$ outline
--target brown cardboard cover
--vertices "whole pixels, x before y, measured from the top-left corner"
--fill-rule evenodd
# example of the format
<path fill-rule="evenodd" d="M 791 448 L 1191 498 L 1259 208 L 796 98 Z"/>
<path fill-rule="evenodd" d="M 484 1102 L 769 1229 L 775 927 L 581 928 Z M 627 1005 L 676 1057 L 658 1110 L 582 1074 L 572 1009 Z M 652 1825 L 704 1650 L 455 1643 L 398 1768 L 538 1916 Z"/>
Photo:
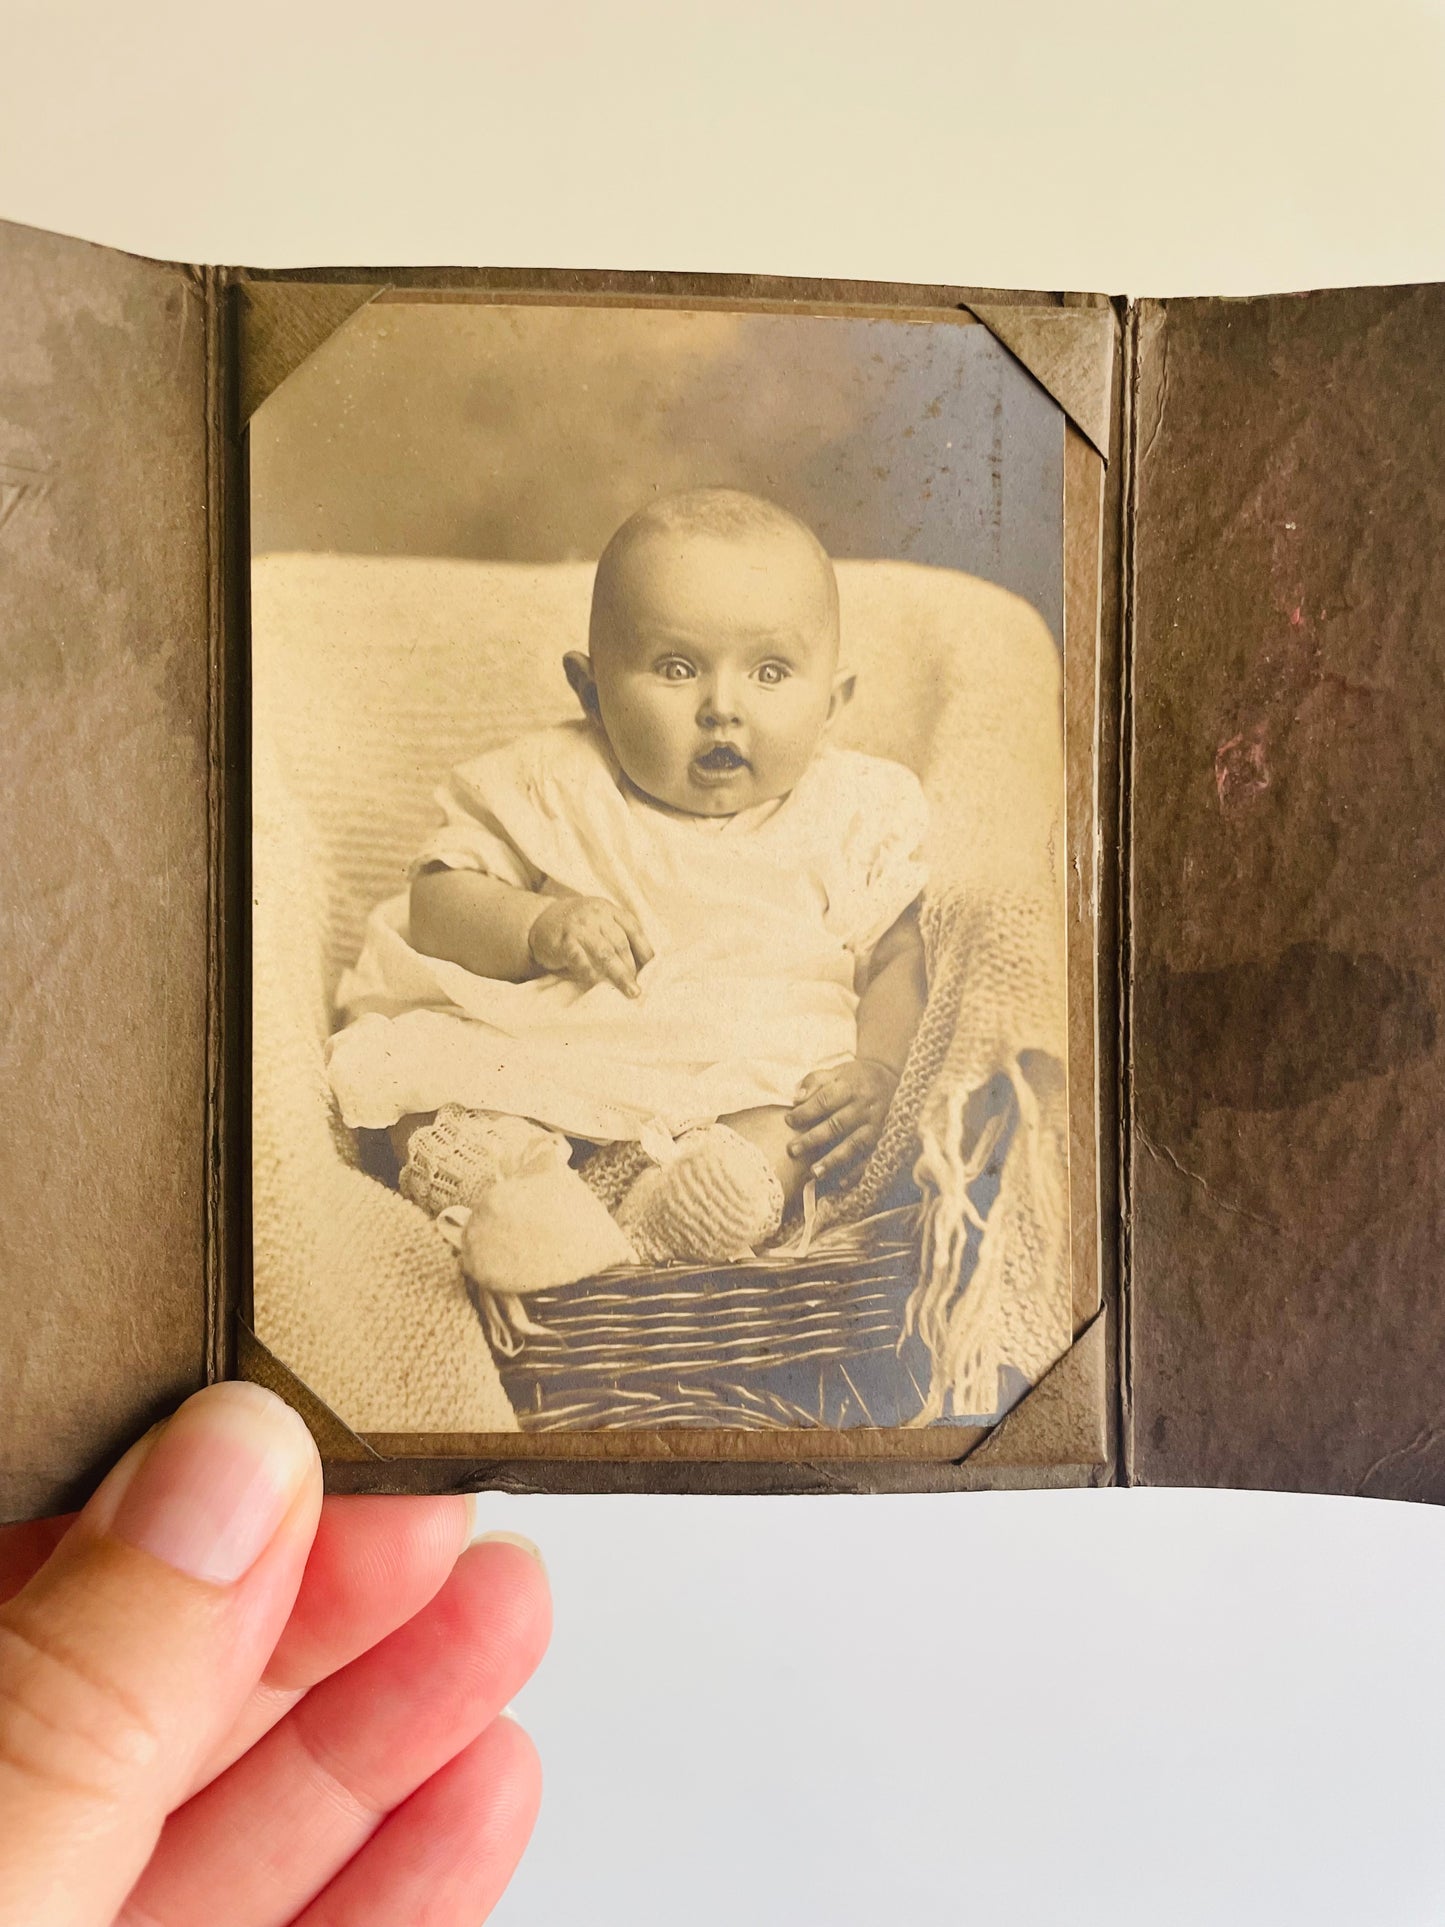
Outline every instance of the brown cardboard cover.
<path fill-rule="evenodd" d="M 0 820 L 0 899 L 4 912 L 5 1019 L 0 1047 L 0 1251 L 0 1519 L 62 1508 L 96 1469 L 208 1374 L 206 1266 L 208 815 L 207 291 L 199 274 L 14 226 L 0 228 L 0 682 L 6 785 Z"/>
<path fill-rule="evenodd" d="M 1113 1254 L 1124 1264 L 1121 1476 L 1156 1483 L 1238 1484 L 1445 1499 L 1438 1235 L 1445 1220 L 1444 1099 L 1436 1069 L 1445 837 L 1436 808 L 1444 766 L 1440 448 L 1445 445 L 1445 288 L 1142 305 L 1130 314 L 1127 382 L 1113 381 L 1108 474 L 1081 435 L 1069 445 L 1069 625 L 1077 639 L 1101 625 L 1093 693 L 1079 652 L 1066 670 L 1071 734 L 1099 729 L 1094 796 L 1071 754 L 1071 998 L 1080 1040 L 1097 1011 L 1098 1129 L 1074 1140 L 1077 1170 L 1097 1155 L 1099 1222 L 1075 1212 L 1075 1237 L 1099 1241 L 1104 1288 L 1079 1291 L 1075 1348 L 996 1431 L 933 1463 L 554 1463 L 490 1456 L 484 1440 L 357 1439 L 316 1409 L 334 1487 L 401 1490 L 488 1484 L 565 1489 L 832 1491 L 1071 1483 L 1108 1477 Z M 221 1070 L 233 1054 L 241 985 L 221 968 L 237 939 L 213 902 L 236 735 L 221 712 L 243 654 L 219 655 L 236 579 L 224 536 L 241 514 L 219 415 L 230 353 L 214 274 L 0 228 L 0 614 L 10 790 L 0 841 L 8 978 L 0 1095 L 11 1139 L 0 1177 L 4 1461 L 0 1516 L 32 1515 L 77 1497 L 102 1463 L 183 1392 L 225 1368 L 236 1275 L 217 1263 L 230 1187 L 214 1184 Z M 267 381 L 382 282 L 668 298 L 836 301 L 1019 311 L 1018 346 L 1049 339 L 1049 298 L 722 278 L 335 272 L 299 330 L 271 327 Z M 1116 930 L 1109 832 L 1118 717 L 1125 717 L 1122 928 Z M 241 1329 L 239 1368 L 309 1398 Z M 1113 1084 L 1116 960 L 1123 1050 Z M 1079 1079 L 1095 1064 L 1092 1038 L 1070 1061 Z M 1116 1097 L 1125 1111 L 1125 1158 L 1115 1156 Z"/>
<path fill-rule="evenodd" d="M 1438 1053 L 1445 988 L 1445 286 L 1142 305 L 1136 412 L 1132 833 L 1132 1086 L 1129 1472 L 1140 1482 L 1311 1489 L 1445 1501 L 1445 1289 L 1445 1086 Z"/>

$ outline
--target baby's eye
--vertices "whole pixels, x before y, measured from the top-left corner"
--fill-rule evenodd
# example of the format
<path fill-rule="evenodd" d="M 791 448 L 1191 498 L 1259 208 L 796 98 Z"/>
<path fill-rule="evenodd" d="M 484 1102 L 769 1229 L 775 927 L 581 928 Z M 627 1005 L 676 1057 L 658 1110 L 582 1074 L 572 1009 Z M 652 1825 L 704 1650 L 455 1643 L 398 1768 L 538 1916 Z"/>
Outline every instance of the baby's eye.
<path fill-rule="evenodd" d="M 776 686 L 788 678 L 790 672 L 785 664 L 770 661 L 759 665 L 755 673 L 757 680 L 766 686 Z"/>
<path fill-rule="evenodd" d="M 669 658 L 657 663 L 657 672 L 664 680 L 675 683 L 694 678 L 695 672 L 693 666 L 683 658 Z"/>

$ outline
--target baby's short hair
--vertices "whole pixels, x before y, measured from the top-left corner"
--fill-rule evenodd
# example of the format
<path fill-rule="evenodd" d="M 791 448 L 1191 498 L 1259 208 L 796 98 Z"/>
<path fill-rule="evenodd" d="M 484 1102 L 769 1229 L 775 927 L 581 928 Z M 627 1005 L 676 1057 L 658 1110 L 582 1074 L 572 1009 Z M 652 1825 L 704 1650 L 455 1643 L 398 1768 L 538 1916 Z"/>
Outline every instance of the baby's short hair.
<path fill-rule="evenodd" d="M 605 628 L 612 601 L 614 582 L 621 562 L 644 538 L 677 532 L 743 539 L 754 535 L 790 538 L 800 543 L 816 558 L 831 622 L 836 631 L 838 616 L 838 590 L 832 561 L 816 534 L 803 521 L 769 500 L 731 487 L 709 484 L 652 499 L 622 523 L 607 543 L 599 560 L 593 589 L 591 621 L 591 644 L 594 648 Z"/>

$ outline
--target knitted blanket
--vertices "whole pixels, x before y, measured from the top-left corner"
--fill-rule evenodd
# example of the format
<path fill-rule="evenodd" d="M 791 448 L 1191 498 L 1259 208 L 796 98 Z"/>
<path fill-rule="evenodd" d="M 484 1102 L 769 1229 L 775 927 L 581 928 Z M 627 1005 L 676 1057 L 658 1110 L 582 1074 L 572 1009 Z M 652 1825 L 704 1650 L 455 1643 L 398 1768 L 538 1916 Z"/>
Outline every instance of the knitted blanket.
<path fill-rule="evenodd" d="M 518 1425 L 450 1246 L 417 1208 L 357 1167 L 357 1146 L 337 1115 L 325 1073 L 323 1043 L 331 1021 L 321 930 L 325 893 L 317 862 L 317 846 L 281 779 L 270 738 L 257 732 L 253 756 L 252 1178 L 253 1326 L 261 1340 L 353 1429 L 383 1431 L 515 1431 Z"/>
<path fill-rule="evenodd" d="M 490 565 L 427 558 L 260 557 L 253 571 L 253 1317 L 258 1336 L 353 1428 L 364 1431 L 500 1432 L 517 1426 L 451 1247 L 418 1209 L 361 1169 L 356 1145 L 334 1115 L 322 1059 L 336 977 L 355 952 L 365 912 L 397 887 L 403 864 L 431 821 L 430 791 L 448 764 L 569 710 L 557 658 L 585 635 L 590 564 Z M 1038 615 L 1017 597 L 957 572 L 896 563 L 840 563 L 845 646 L 860 686 L 836 739 L 909 763 L 923 780 L 933 819 L 923 926 L 931 993 L 880 1144 L 856 1185 L 826 1205 L 823 1218 L 864 1217 L 912 1177 L 924 1197 L 924 1246 L 908 1316 L 934 1361 L 923 1419 L 994 1411 L 1001 1363 L 1035 1381 L 1069 1345 L 1061 718 L 1058 651 Z"/>

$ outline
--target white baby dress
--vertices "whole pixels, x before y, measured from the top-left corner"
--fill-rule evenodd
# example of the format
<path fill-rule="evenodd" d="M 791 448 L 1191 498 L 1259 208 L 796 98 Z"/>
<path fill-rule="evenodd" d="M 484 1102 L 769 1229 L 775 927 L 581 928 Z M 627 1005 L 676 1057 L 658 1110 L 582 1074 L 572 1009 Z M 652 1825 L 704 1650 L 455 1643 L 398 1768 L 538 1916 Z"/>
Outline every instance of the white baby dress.
<path fill-rule="evenodd" d="M 926 806 L 916 777 L 896 762 L 824 746 L 789 795 L 722 819 L 688 815 L 652 803 L 629 785 L 599 730 L 582 720 L 532 733 L 456 769 L 437 797 L 445 820 L 412 864 L 476 870 L 528 890 L 605 898 L 635 916 L 654 951 L 634 1000 L 607 982 L 585 990 L 551 974 L 513 985 L 420 953 L 409 944 L 407 895 L 383 903 L 369 918 L 361 957 L 337 989 L 344 1026 L 329 1042 L 329 1076 L 347 1125 L 374 1128 L 451 1103 L 533 1119 L 579 1139 L 606 1142 L 679 1131 L 759 1106 L 789 1106 L 808 1072 L 846 1059 L 856 1049 L 856 965 L 921 891 Z"/>

